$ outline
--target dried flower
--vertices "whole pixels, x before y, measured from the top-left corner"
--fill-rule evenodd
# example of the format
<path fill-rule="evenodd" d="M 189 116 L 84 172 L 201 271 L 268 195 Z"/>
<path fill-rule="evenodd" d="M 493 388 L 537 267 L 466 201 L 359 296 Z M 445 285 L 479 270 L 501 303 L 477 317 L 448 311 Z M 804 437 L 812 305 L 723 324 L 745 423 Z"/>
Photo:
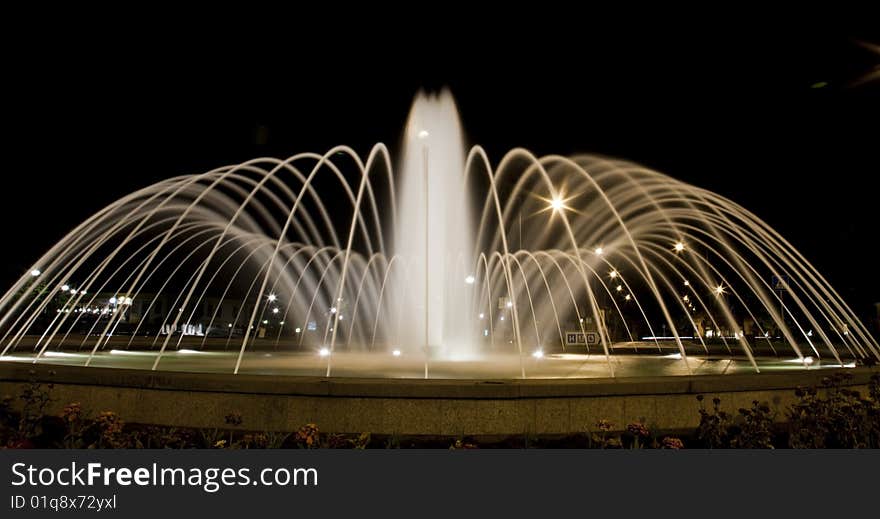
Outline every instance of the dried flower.
<path fill-rule="evenodd" d="M 64 421 L 68 423 L 72 423 L 78 421 L 82 416 L 82 411 L 81 404 L 77 402 L 67 404 L 63 409 L 61 417 Z"/>
<path fill-rule="evenodd" d="M 319 431 L 317 425 L 312 422 L 301 427 L 297 432 L 295 438 L 297 443 L 308 448 L 318 447 Z"/>
<path fill-rule="evenodd" d="M 635 436 L 642 437 L 649 437 L 649 430 L 641 423 L 637 422 L 633 422 L 627 425 L 627 431 L 631 434 Z"/>
<path fill-rule="evenodd" d="M 237 412 L 233 412 L 226 415 L 225 418 L 225 423 L 229 425 L 235 426 L 239 426 L 243 423 L 243 419 L 241 414 Z"/>
<path fill-rule="evenodd" d="M 662 447 L 660 448 L 667 449 L 678 450 L 684 448 L 683 442 L 679 438 L 673 437 L 664 437 L 662 441 Z"/>

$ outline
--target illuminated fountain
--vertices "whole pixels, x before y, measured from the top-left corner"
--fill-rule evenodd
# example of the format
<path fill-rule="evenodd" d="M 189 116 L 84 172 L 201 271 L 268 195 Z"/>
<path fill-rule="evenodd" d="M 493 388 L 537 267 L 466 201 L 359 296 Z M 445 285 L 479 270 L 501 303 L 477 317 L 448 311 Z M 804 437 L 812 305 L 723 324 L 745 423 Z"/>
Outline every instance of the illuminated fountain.
<path fill-rule="evenodd" d="M 139 190 L 102 209 L 54 245 L 0 300 L 0 360 L 207 371 L 401 377 L 579 377 L 688 373 L 843 366 L 880 359 L 879 346 L 837 293 L 798 251 L 759 218 L 726 198 L 624 160 L 590 155 L 536 157 L 524 149 L 513 149 L 494 166 L 479 146 L 466 150 L 454 100 L 448 92 L 416 98 L 405 130 L 400 161 L 393 161 L 385 145 L 377 144 L 364 159 L 344 145 L 322 154 L 300 153 L 285 160 L 262 158 L 200 174 L 176 177 Z"/>

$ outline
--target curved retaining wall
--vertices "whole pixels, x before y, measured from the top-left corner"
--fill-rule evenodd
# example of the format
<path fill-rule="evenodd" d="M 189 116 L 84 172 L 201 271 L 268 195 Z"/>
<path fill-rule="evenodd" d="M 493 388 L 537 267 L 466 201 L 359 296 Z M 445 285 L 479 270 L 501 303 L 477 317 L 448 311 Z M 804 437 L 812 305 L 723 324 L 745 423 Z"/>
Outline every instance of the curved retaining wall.
<path fill-rule="evenodd" d="M 511 380 L 399 380 L 208 374 L 39 365 L 7 362 L 0 363 L 0 395 L 17 395 L 31 377 L 55 384 L 49 413 L 58 413 L 66 403 L 79 402 L 89 411 L 115 410 L 127 422 L 195 427 L 225 427 L 224 417 L 232 411 L 242 414 L 244 430 L 293 431 L 305 423 L 315 423 L 326 432 L 422 435 L 475 435 L 564 434 L 594 430 L 597 421 L 604 418 L 621 427 L 639 419 L 655 430 L 678 430 L 695 428 L 699 422 L 697 394 L 722 398 L 722 408 L 731 412 L 756 400 L 769 402 L 783 420 L 786 407 L 795 401 L 794 389 L 799 386 L 818 384 L 822 378 L 840 370 L 813 370 L 766 374 L 682 376 L 617 379 Z M 862 367 L 844 370 L 854 375 L 851 385 L 864 391 L 870 375 L 879 369 Z"/>

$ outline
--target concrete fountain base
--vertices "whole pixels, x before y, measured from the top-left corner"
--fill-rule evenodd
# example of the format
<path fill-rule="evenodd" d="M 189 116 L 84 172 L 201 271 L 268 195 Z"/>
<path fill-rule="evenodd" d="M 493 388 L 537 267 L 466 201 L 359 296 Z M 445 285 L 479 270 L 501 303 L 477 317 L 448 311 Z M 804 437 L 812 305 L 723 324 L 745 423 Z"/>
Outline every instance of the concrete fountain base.
<path fill-rule="evenodd" d="M 171 372 L 4 362 L 0 364 L 0 395 L 17 395 L 32 377 L 54 384 L 50 413 L 58 413 L 65 404 L 78 401 L 89 411 L 115 410 L 126 422 L 191 427 L 225 427 L 224 417 L 233 411 L 243 415 L 243 429 L 291 432 L 306 423 L 317 423 L 322 431 L 345 433 L 371 432 L 378 434 L 419 435 L 477 435 L 566 434 L 594 430 L 597 420 L 606 419 L 620 427 L 637 419 L 655 430 L 679 430 L 697 427 L 699 416 L 696 394 L 721 397 L 723 408 L 731 412 L 751 405 L 752 400 L 767 401 L 782 421 L 786 407 L 795 401 L 794 389 L 799 386 L 819 384 L 822 378 L 840 370 L 854 375 L 849 384 L 861 391 L 877 368 L 816 369 L 764 374 L 711 375 L 601 379 L 418 380 L 303 377 Z"/>

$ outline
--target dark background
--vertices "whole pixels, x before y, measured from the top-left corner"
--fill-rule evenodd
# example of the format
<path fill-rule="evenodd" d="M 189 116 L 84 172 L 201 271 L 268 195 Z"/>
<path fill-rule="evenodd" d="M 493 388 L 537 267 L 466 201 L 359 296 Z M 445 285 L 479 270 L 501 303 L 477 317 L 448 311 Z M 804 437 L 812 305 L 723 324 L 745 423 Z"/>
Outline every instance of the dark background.
<path fill-rule="evenodd" d="M 717 191 L 758 214 L 794 244 L 864 318 L 880 298 L 878 266 L 878 178 L 880 164 L 880 80 L 857 84 L 880 65 L 880 56 L 857 43 L 880 41 L 868 17 L 846 22 L 819 17 L 808 24 L 787 16 L 770 20 L 754 15 L 735 20 L 715 14 L 698 23 L 634 25 L 628 18 L 595 18 L 560 12 L 533 17 L 473 19 L 465 15 L 437 21 L 429 14 L 392 27 L 367 21 L 338 25 L 332 20 L 289 19 L 270 25 L 251 24 L 249 33 L 204 23 L 197 35 L 192 24 L 153 24 L 137 30 L 125 24 L 86 28 L 64 23 L 40 27 L 5 50 L 2 220 L 6 245 L 0 263 L 0 282 L 7 287 L 59 238 L 92 213 L 131 191 L 170 176 L 195 173 L 260 156 L 285 157 L 301 151 L 322 152 L 337 144 L 348 144 L 364 155 L 379 140 L 396 149 L 411 100 L 418 89 L 452 88 L 470 143 L 483 145 L 496 163 L 509 148 L 522 145 L 538 154 L 592 152 L 631 159 L 685 181 Z"/>

